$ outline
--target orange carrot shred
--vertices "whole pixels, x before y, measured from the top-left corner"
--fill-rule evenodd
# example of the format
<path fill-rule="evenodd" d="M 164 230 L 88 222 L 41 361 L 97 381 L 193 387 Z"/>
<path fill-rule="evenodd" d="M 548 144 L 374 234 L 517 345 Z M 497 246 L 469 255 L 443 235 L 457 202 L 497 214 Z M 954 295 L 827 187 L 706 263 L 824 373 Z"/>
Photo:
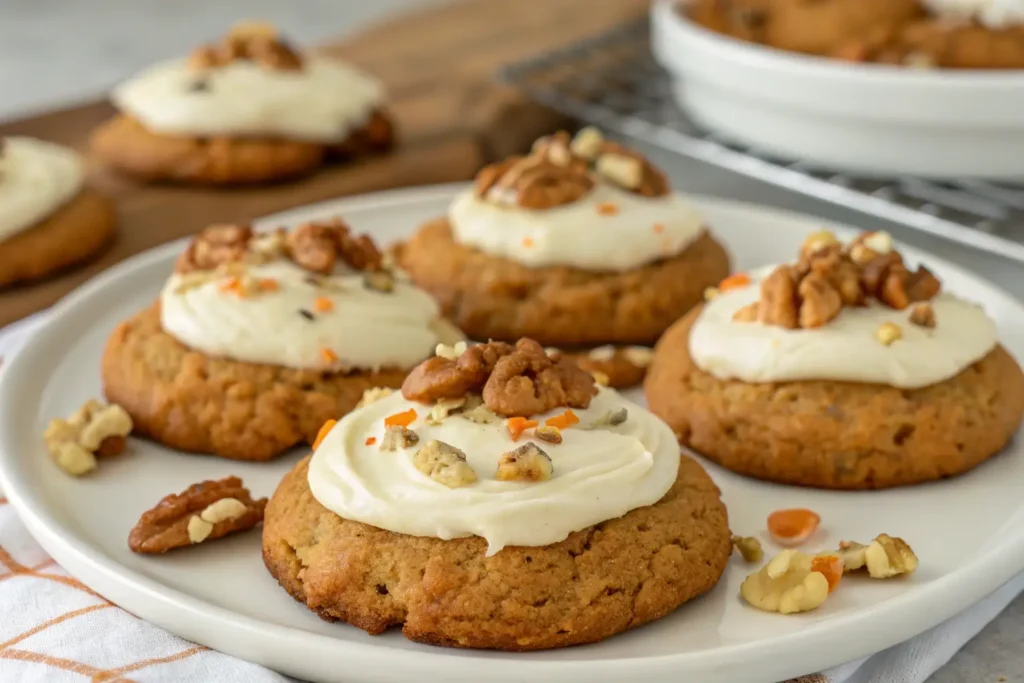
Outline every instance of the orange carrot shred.
<path fill-rule="evenodd" d="M 661 234 L 664 230 L 664 225 L 660 223 L 655 223 L 653 226 L 653 232 L 656 234 Z"/>
<path fill-rule="evenodd" d="M 767 525 L 769 531 L 775 541 L 782 545 L 791 546 L 799 545 L 808 539 L 820 525 L 820 515 L 808 509 L 784 509 L 773 512 L 768 516 Z"/>
<path fill-rule="evenodd" d="M 371 437 L 367 437 L 365 441 L 365 445 L 369 446 L 375 444 L 377 440 L 375 436 L 369 436 Z"/>
<path fill-rule="evenodd" d="M 559 415 L 549 418 L 545 421 L 545 425 L 561 429 L 567 428 L 579 422 L 578 416 L 571 410 L 567 410 Z"/>
<path fill-rule="evenodd" d="M 530 420 L 523 417 L 513 417 L 508 419 L 506 425 L 510 436 L 513 441 L 517 441 L 518 439 L 525 430 L 538 426 L 539 422 L 535 420 Z"/>
<path fill-rule="evenodd" d="M 719 285 L 718 288 L 720 292 L 724 292 L 746 286 L 751 284 L 751 279 L 746 273 L 738 273 L 729 276 L 722 280 Z"/>
<path fill-rule="evenodd" d="M 525 237 L 522 241 L 522 245 L 526 248 L 532 248 L 535 244 L 533 239 L 529 237 Z"/>
<path fill-rule="evenodd" d="M 608 216 L 613 216 L 619 213 L 619 208 L 614 202 L 603 202 L 598 204 L 596 208 L 599 215 Z"/>
<path fill-rule="evenodd" d="M 811 570 L 820 573 L 825 576 L 829 586 L 829 593 L 833 592 L 839 584 L 842 578 L 844 566 L 842 559 L 836 555 L 821 555 L 814 558 L 811 565 Z"/>
<path fill-rule="evenodd" d="M 321 351 L 321 356 L 325 363 L 333 363 L 338 360 L 338 357 L 334 351 L 328 348 L 322 348 Z"/>
<path fill-rule="evenodd" d="M 417 413 L 415 409 L 409 409 L 409 410 L 391 415 L 385 418 L 384 423 L 385 427 L 396 426 L 408 427 L 417 417 Z"/>
<path fill-rule="evenodd" d="M 317 312 L 329 312 L 333 310 L 334 306 L 333 302 L 327 297 L 317 297 L 314 303 L 314 307 Z"/>
<path fill-rule="evenodd" d="M 241 280 L 237 277 L 232 277 L 220 284 L 219 289 L 224 292 L 233 292 L 237 294 L 240 293 L 241 287 Z"/>
<path fill-rule="evenodd" d="M 328 419 L 321 427 L 313 443 L 312 448 L 317 449 L 323 440 L 329 433 L 336 423 L 336 420 Z"/>
<path fill-rule="evenodd" d="M 276 279 L 270 278 L 263 278 L 258 281 L 258 287 L 263 291 L 277 291 L 279 288 L 279 284 Z"/>

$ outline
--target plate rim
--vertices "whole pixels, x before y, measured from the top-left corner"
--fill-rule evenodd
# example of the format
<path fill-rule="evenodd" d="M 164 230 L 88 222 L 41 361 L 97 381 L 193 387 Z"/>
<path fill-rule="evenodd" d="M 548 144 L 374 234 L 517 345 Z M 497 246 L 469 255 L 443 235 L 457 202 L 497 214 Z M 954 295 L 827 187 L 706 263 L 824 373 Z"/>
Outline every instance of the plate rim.
<path fill-rule="evenodd" d="M 467 651 L 440 648 L 423 651 L 398 651 L 384 643 L 358 643 L 250 617 L 205 601 L 124 566 L 51 515 L 27 473 L 20 473 L 8 408 L 17 401 L 16 382 L 2 381 L 0 385 L 0 485 L 13 508 L 43 548 L 72 574 L 102 594 L 119 596 L 114 603 L 130 603 L 132 612 L 170 632 L 253 662 L 258 653 L 266 666 L 287 672 L 290 667 L 267 662 L 278 657 L 262 646 L 271 643 L 294 654 L 329 648 L 351 664 L 350 672 L 376 666 L 387 657 L 388 667 L 380 681 L 404 681 L 403 677 L 429 670 L 452 681 L 476 680 L 480 662 L 514 663 L 514 667 L 495 667 L 492 681 L 514 681 L 525 675 L 543 673 L 552 681 L 573 681 L 586 674 L 598 680 L 627 680 L 643 675 L 655 680 L 692 669 L 693 673 L 723 669 L 736 673 L 737 662 L 758 662 L 758 674 L 778 679 L 810 672 L 792 670 L 782 655 L 801 649 L 800 665 L 819 670 L 884 649 L 946 620 L 991 593 L 1024 570 L 1024 542 L 1024 533 L 1011 535 L 967 564 L 914 590 L 844 616 L 821 622 L 812 629 L 779 635 L 771 639 L 679 654 L 566 661 L 525 659 L 515 653 Z M 257 228 L 287 222 L 305 214 L 360 211 L 440 200 L 469 185 L 453 183 L 342 197 L 288 209 L 254 221 Z M 30 338 L 54 345 L 65 311 L 127 273 L 150 266 L 187 243 L 187 237 L 144 251 L 94 276 L 58 302 Z M 683 193 L 699 205 L 824 226 L 842 231 L 857 230 L 853 226 L 790 210 L 707 195 Z M 1024 306 L 1016 298 L 982 276 L 921 249 L 900 244 L 944 270 L 969 279 L 995 293 L 1024 313 Z M 36 352 L 27 345 L 4 365 L 3 380 L 25 376 Z M 931 602 L 930 609 L 904 614 L 906 603 Z M 167 625 L 171 619 L 191 621 L 188 630 Z M 878 629 L 878 623 L 900 624 L 899 628 Z M 241 641 L 256 637 L 256 645 Z"/>

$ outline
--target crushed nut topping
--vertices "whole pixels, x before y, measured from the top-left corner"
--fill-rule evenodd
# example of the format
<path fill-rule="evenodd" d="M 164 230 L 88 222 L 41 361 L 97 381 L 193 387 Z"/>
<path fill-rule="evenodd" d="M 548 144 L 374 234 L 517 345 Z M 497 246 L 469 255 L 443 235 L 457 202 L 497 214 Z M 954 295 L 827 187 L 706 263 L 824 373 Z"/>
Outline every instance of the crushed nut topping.
<path fill-rule="evenodd" d="M 107 457 L 121 454 L 126 449 L 126 438 L 133 428 L 132 420 L 126 411 L 117 404 L 106 405 L 96 399 L 90 399 L 66 420 L 59 418 L 52 419 L 44 432 L 44 443 L 60 468 L 74 476 L 82 476 L 97 467 L 97 457 Z"/>
<path fill-rule="evenodd" d="M 267 498 L 254 499 L 238 477 L 230 477 L 215 481 L 204 481 L 193 485 L 181 493 L 165 496 L 155 507 L 144 513 L 129 535 L 128 544 L 131 550 L 138 553 L 162 553 L 169 550 L 223 537 L 228 534 L 252 528 L 262 522 Z"/>
<path fill-rule="evenodd" d="M 390 293 L 394 291 L 395 285 L 395 279 L 392 273 L 388 271 L 380 270 L 382 271 L 371 271 L 364 274 L 363 279 L 364 284 L 368 289 L 382 293 Z"/>
<path fill-rule="evenodd" d="M 735 549 L 739 551 L 745 562 L 754 563 L 760 562 L 763 558 L 763 550 L 760 541 L 754 537 L 744 537 L 737 535 L 732 535 L 732 543 Z"/>
<path fill-rule="evenodd" d="M 830 589 L 828 578 L 821 572 L 812 570 L 813 556 L 789 548 L 780 553 L 759 570 L 746 577 L 741 586 L 741 596 L 751 605 L 761 610 L 786 614 L 810 611 L 819 607 L 829 595 Z"/>
<path fill-rule="evenodd" d="M 495 477 L 501 481 L 544 481 L 552 478 L 553 468 L 550 457 L 533 442 L 528 442 L 500 456 Z"/>
<path fill-rule="evenodd" d="M 383 387 L 372 387 L 365 390 L 359 401 L 355 407 L 357 409 L 370 405 L 389 396 L 394 393 L 394 389 Z"/>
<path fill-rule="evenodd" d="M 428 414 L 426 421 L 428 424 L 435 425 L 439 424 L 450 415 L 457 412 L 468 404 L 468 396 L 454 399 L 442 399 L 435 403 Z"/>
<path fill-rule="evenodd" d="M 208 69 L 226 65 L 237 60 L 249 60 L 273 70 L 300 70 L 303 66 L 302 57 L 281 38 L 276 28 L 271 24 L 263 22 L 243 22 L 232 28 L 224 38 L 217 44 L 201 46 L 194 51 L 190 58 L 190 66 L 195 69 Z"/>
<path fill-rule="evenodd" d="M 369 273 L 388 273 L 381 270 L 382 256 L 369 235 L 354 235 L 346 224 L 338 218 L 331 221 L 305 223 L 291 230 L 280 229 L 266 233 L 254 233 L 251 226 L 218 224 L 208 227 L 197 234 L 175 263 L 175 273 L 182 274 L 221 269 L 225 275 L 244 275 L 244 264 L 261 264 L 280 258 L 289 258 L 299 266 L 317 274 L 330 275 L 340 260 L 352 268 Z"/>
<path fill-rule="evenodd" d="M 839 545 L 839 549 L 830 553 L 839 556 L 843 562 L 844 573 L 865 569 L 871 578 L 884 579 L 911 573 L 916 570 L 919 560 L 909 545 L 903 539 L 885 534 L 880 534 L 868 545 L 850 541 L 842 541 Z"/>
<path fill-rule="evenodd" d="M 475 193 L 486 201 L 536 210 L 548 209 L 574 202 L 590 193 L 598 179 L 643 196 L 653 197 L 667 195 L 671 191 L 665 176 L 642 155 L 617 143 L 605 141 L 597 129 L 585 128 L 573 139 L 564 131 L 538 139 L 528 155 L 512 157 L 486 167 L 479 172 L 475 180 Z"/>
<path fill-rule="evenodd" d="M 837 317 L 844 307 L 864 306 L 871 298 L 890 308 L 901 310 L 913 303 L 929 301 L 941 291 L 941 284 L 927 268 L 921 266 L 911 272 L 904 263 L 901 255 L 893 249 L 891 237 L 885 232 L 865 233 L 845 247 L 829 231 L 820 231 L 808 237 L 801 249 L 799 261 L 794 265 L 785 264 L 777 267 L 760 283 L 760 299 L 736 311 L 732 319 L 737 322 L 758 322 L 790 329 L 821 327 Z"/>
<path fill-rule="evenodd" d="M 876 331 L 876 339 L 883 345 L 888 346 L 892 344 L 896 341 L 902 338 L 902 331 L 900 327 L 894 323 L 890 322 L 885 322 L 880 325 Z"/>
<path fill-rule="evenodd" d="M 413 464 L 420 472 L 434 480 L 450 488 L 456 488 L 469 485 L 477 481 L 476 473 L 467 462 L 465 453 L 449 444 L 435 440 L 430 440 L 416 452 L 413 458 Z"/>
<path fill-rule="evenodd" d="M 522 339 L 514 346 L 501 342 L 490 342 L 469 347 L 456 358 L 434 356 L 413 369 L 403 384 L 402 393 L 406 399 L 423 403 L 432 403 L 442 399 L 463 397 L 469 393 L 480 393 L 488 410 L 505 417 L 521 416 L 525 417 L 546 412 L 560 406 L 586 408 L 596 392 L 593 377 L 567 359 L 551 359 L 539 344 L 529 339 Z"/>
<path fill-rule="evenodd" d="M 416 432 L 404 426 L 398 425 L 387 427 L 382 441 L 379 448 L 383 451 L 394 451 L 408 448 L 419 442 L 419 438 Z"/>
<path fill-rule="evenodd" d="M 468 347 L 467 342 L 461 341 L 452 345 L 448 345 L 441 343 L 435 347 L 435 355 L 450 360 L 455 360 L 464 353 Z"/>
<path fill-rule="evenodd" d="M 922 302 L 913 305 L 909 317 L 910 322 L 921 327 L 934 328 L 936 324 L 936 320 L 934 310 L 929 302 Z"/>
<path fill-rule="evenodd" d="M 628 412 L 626 408 L 623 408 L 612 411 L 608 411 L 583 428 L 592 430 L 602 428 L 608 426 L 615 426 L 625 423 L 628 417 Z"/>
<path fill-rule="evenodd" d="M 558 428 L 551 426 L 545 425 L 534 428 L 534 434 L 537 438 L 552 444 L 561 444 L 563 440 L 561 432 Z"/>

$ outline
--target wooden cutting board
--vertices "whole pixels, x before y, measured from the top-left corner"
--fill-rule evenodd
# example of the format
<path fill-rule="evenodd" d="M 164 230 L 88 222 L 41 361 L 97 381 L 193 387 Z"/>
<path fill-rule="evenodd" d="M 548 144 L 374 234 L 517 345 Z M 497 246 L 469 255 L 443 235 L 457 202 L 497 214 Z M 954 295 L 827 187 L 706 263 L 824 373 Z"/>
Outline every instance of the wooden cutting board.
<path fill-rule="evenodd" d="M 94 169 L 91 182 L 115 198 L 119 208 L 119 235 L 113 246 L 96 262 L 32 285 L 0 290 L 0 327 L 48 306 L 93 274 L 145 249 L 190 234 L 210 223 L 245 221 L 266 214 L 325 199 L 397 187 L 467 180 L 485 163 L 527 147 L 533 139 L 566 123 L 559 117 L 494 82 L 493 73 L 502 64 L 593 35 L 647 13 L 645 0 L 460 0 L 441 7 L 406 15 L 363 32 L 341 44 L 324 46 L 323 51 L 349 60 L 381 78 L 388 87 L 390 108 L 398 123 L 400 146 L 388 156 L 326 170 L 296 182 L 254 189 L 210 190 L 180 187 L 139 185 Z M 0 136 L 29 135 L 84 149 L 89 131 L 114 113 L 107 101 L 96 102 L 0 125 Z"/>

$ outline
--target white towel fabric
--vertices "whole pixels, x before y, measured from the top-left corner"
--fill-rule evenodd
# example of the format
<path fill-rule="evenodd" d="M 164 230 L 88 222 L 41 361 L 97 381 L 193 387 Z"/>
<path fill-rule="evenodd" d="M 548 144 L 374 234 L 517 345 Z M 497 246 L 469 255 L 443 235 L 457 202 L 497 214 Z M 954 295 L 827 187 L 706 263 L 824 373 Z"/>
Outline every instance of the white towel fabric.
<path fill-rule="evenodd" d="M 159 682 L 286 683 L 291 680 L 264 668 L 187 642 L 129 614 L 92 592 L 57 566 L 30 536 L 0 492 L 0 681 L 79 683 L 85 678 L 95 683 Z M 790 683 L 923 683 L 1024 590 L 1024 574 L 956 617 L 908 641 L 871 656 L 822 673 L 805 676 Z M 44 319 L 45 312 L 0 330 L 0 358 L 10 358 Z"/>

